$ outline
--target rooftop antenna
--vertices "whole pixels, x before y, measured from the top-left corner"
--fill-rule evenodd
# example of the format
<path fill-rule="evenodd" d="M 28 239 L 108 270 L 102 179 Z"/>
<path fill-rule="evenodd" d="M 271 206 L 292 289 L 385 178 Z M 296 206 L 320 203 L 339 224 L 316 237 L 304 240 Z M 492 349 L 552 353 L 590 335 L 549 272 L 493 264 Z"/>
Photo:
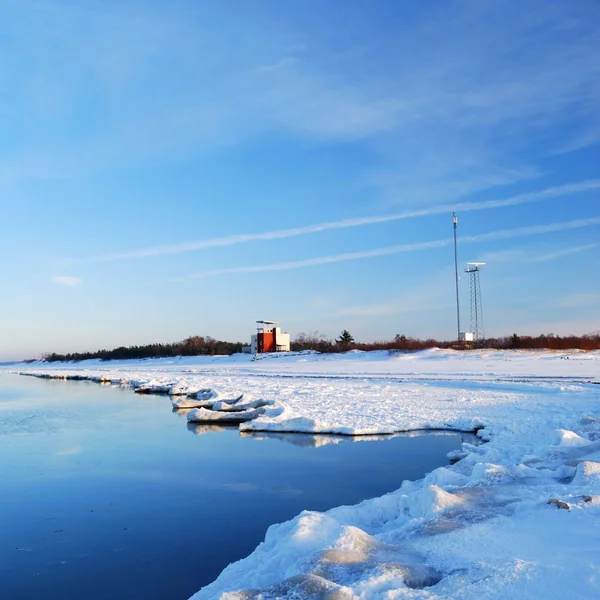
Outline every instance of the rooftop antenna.
<path fill-rule="evenodd" d="M 485 335 L 483 322 L 480 281 L 479 274 L 481 270 L 480 267 L 486 264 L 485 262 L 468 262 L 465 272 L 470 274 L 470 308 L 471 330 L 474 341 L 481 341 L 485 339 Z"/>
<path fill-rule="evenodd" d="M 455 213 L 453 213 L 454 242 L 455 273 L 456 298 L 457 316 L 457 340 L 461 339 L 460 315 L 459 300 L 459 279 L 458 272 L 457 249 L 457 217 Z"/>

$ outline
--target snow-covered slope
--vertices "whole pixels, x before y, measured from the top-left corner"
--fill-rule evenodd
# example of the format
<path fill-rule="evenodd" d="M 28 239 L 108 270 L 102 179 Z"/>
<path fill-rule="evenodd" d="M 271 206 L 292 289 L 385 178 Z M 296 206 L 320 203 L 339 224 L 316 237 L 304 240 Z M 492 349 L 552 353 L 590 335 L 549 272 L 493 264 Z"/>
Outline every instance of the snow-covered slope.
<path fill-rule="evenodd" d="M 324 513 L 305 512 L 291 521 L 270 527 L 265 540 L 250 556 L 226 568 L 217 580 L 197 593 L 193 599 L 291 598 L 587 598 L 600 597 L 600 384 L 600 352 L 465 352 L 433 350 L 411 354 L 365 353 L 356 352 L 343 355 L 287 355 L 253 360 L 246 356 L 100 363 L 95 361 L 65 365 L 36 364 L 18 367 L 21 371 L 107 380 L 119 385 L 145 386 L 151 390 L 192 393 L 203 388 L 215 388 L 231 398 L 243 393 L 270 401 L 262 417 L 241 425 L 242 429 L 366 434 L 430 428 L 476 429 L 487 443 L 477 446 L 464 443 L 455 464 L 435 470 L 420 481 L 403 483 L 399 490 L 353 507 L 340 507 Z"/>
<path fill-rule="evenodd" d="M 397 352 L 380 351 L 370 352 L 354 351 L 338 354 L 321 354 L 309 351 L 304 352 L 257 355 L 238 354 L 230 356 L 203 356 L 114 361 L 89 360 L 76 363 L 47 363 L 42 361 L 20 365 L 11 365 L 11 369 L 28 368 L 38 368 L 42 369 L 111 372 L 132 369 L 138 372 L 194 373 L 211 372 L 214 368 L 220 372 L 227 371 L 243 373 L 288 374 L 311 376 L 349 376 L 374 375 L 398 377 L 471 378 L 477 379 L 530 377 L 557 378 L 594 378 L 600 382 L 600 351 L 587 352 L 575 351 L 503 351 L 486 350 L 462 352 L 434 349 L 417 352 Z"/>

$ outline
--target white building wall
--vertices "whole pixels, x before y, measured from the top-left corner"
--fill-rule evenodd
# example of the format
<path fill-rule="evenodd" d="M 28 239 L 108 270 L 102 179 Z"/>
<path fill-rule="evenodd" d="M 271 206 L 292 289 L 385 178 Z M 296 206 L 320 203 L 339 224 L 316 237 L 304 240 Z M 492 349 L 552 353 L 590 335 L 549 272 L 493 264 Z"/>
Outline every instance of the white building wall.
<path fill-rule="evenodd" d="M 290 333 L 282 333 L 280 328 L 276 328 L 276 345 L 278 351 L 290 351 Z"/>

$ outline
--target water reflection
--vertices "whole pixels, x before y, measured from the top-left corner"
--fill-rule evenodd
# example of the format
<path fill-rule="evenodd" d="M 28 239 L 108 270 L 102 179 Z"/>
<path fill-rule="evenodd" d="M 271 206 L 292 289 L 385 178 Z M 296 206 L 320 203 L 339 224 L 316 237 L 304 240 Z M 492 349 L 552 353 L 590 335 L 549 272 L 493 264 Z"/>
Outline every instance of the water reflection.
<path fill-rule="evenodd" d="M 276 441 L 306 448 L 318 448 L 329 445 L 346 444 L 353 444 L 363 442 L 379 442 L 399 437 L 410 438 L 421 436 L 425 433 L 431 436 L 456 436 L 457 432 L 443 431 L 422 431 L 400 432 L 388 434 L 379 434 L 352 436 L 337 434 L 319 434 L 288 432 L 250 431 L 239 431 L 238 424 L 211 424 L 188 422 L 187 427 L 188 431 L 199 436 L 209 433 L 229 431 L 238 431 L 241 438 L 250 439 L 258 441 Z M 180 416 L 183 410 L 172 410 Z M 474 436 L 468 434 L 470 442 Z"/>
<path fill-rule="evenodd" d="M 348 436 L 332 434 L 287 433 L 251 431 L 240 431 L 241 437 L 264 441 L 265 440 L 274 440 L 291 444 L 295 446 L 317 448 L 332 444 L 354 443 L 359 442 L 379 441 L 393 438 L 403 434 L 370 435 L 360 436 Z"/>
<path fill-rule="evenodd" d="M 216 433 L 228 431 L 233 431 L 238 429 L 237 424 L 224 425 L 222 424 L 207 424 L 191 422 L 187 422 L 187 429 L 195 435 L 199 436 L 204 435 L 210 433 Z"/>
<path fill-rule="evenodd" d="M 186 419 L 188 413 L 191 412 L 192 408 L 180 408 L 172 407 L 172 408 L 171 412 L 185 419 Z"/>

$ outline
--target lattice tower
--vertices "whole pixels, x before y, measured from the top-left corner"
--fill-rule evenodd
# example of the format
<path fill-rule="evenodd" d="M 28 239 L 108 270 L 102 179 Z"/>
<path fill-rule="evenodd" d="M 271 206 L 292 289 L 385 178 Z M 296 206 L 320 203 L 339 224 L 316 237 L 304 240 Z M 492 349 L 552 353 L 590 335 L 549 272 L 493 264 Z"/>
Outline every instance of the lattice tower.
<path fill-rule="evenodd" d="M 470 326 L 474 341 L 480 341 L 485 339 L 485 335 L 483 319 L 480 280 L 480 267 L 486 263 L 469 262 L 466 271 L 470 276 Z"/>

